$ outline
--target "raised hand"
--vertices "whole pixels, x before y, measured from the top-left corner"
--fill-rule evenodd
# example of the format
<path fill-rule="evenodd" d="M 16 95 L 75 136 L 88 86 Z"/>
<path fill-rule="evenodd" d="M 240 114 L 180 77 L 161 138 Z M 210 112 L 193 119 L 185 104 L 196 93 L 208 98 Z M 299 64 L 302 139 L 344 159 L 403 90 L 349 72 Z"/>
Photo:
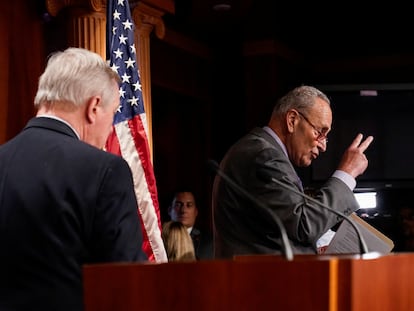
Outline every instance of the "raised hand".
<path fill-rule="evenodd" d="M 368 160 L 364 153 L 369 146 L 373 140 L 373 136 L 369 136 L 362 141 L 363 135 L 359 133 L 348 148 L 345 151 L 339 164 L 338 169 L 344 171 L 349 174 L 355 178 L 360 175 L 365 171 L 368 166 Z"/>

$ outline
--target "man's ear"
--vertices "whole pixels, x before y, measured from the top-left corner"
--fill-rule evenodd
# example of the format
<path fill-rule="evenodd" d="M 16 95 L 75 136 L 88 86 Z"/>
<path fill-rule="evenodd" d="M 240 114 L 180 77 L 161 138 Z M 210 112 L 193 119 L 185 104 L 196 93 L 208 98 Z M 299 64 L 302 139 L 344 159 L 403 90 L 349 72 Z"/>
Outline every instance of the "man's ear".
<path fill-rule="evenodd" d="M 286 114 L 286 121 L 288 132 L 291 133 L 293 132 L 298 119 L 297 116 L 298 116 L 297 112 L 293 110 L 289 110 Z"/>
<path fill-rule="evenodd" d="M 93 96 L 87 101 L 85 111 L 86 118 L 89 123 L 95 123 L 97 117 L 97 113 L 100 108 L 101 100 L 99 96 Z"/>

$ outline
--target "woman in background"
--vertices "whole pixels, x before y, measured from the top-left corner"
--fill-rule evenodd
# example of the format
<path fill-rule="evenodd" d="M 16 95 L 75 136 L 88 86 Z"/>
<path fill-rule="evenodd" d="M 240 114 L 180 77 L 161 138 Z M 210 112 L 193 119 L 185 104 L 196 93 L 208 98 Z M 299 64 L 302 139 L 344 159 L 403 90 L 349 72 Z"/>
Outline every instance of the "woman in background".
<path fill-rule="evenodd" d="M 195 252 L 192 240 L 185 226 L 181 222 L 175 221 L 170 221 L 163 224 L 162 237 L 169 261 L 191 261 L 196 260 Z"/>

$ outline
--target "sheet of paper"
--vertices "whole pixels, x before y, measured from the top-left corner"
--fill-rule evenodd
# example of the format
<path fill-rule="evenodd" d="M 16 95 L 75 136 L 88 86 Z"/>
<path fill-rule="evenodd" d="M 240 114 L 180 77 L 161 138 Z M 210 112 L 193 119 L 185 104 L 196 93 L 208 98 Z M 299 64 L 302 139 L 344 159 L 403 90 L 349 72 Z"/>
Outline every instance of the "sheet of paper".
<path fill-rule="evenodd" d="M 324 253 L 327 254 L 352 254 L 361 252 L 359 240 L 358 236 L 353 226 L 348 221 L 344 220 L 339 227 L 329 245 Z M 390 253 L 394 247 L 393 241 L 355 214 L 351 214 L 349 217 L 355 224 L 358 228 L 367 246 L 369 252 Z"/>

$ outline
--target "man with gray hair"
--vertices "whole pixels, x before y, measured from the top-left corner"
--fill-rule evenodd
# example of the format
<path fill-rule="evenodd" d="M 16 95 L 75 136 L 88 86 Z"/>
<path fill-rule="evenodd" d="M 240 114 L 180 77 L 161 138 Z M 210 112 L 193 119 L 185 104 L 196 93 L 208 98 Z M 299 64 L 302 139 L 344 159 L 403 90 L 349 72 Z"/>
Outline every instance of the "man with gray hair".
<path fill-rule="evenodd" d="M 0 147 L 0 261 L 0 310 L 83 310 L 82 264 L 123 261 L 146 261 L 147 257 L 142 250 L 142 236 L 131 172 L 126 160 L 102 150 L 112 129 L 113 117 L 119 106 L 119 77 L 98 54 L 79 48 L 69 48 L 65 51 L 55 53 L 49 58 L 46 69 L 39 79 L 38 89 L 34 102 L 38 113 L 18 135 Z"/>
<path fill-rule="evenodd" d="M 254 254 L 283 254 L 283 246 L 277 218 L 283 223 L 294 254 L 317 253 L 317 241 L 331 228 L 343 219 L 336 214 L 304 198 L 302 184 L 294 168 L 309 166 L 327 147 L 327 137 L 331 129 L 332 113 L 328 97 L 319 90 L 311 86 L 300 86 L 290 91 L 277 102 L 267 126 L 255 128 L 231 147 L 222 160 L 220 166 L 221 172 L 263 204 L 254 204 L 218 174 L 214 180 L 212 199 L 215 252 L 215 258 L 230 258 L 235 255 Z M 358 134 L 345 152 L 336 170 L 323 186 L 315 192 L 314 199 L 333 208 L 340 213 L 348 215 L 360 208 L 352 192 L 356 184 L 355 178 L 364 172 L 369 164 L 364 152 L 374 138 L 370 136 L 363 140 L 363 134 Z M 275 180 L 286 186 L 279 185 Z"/>

